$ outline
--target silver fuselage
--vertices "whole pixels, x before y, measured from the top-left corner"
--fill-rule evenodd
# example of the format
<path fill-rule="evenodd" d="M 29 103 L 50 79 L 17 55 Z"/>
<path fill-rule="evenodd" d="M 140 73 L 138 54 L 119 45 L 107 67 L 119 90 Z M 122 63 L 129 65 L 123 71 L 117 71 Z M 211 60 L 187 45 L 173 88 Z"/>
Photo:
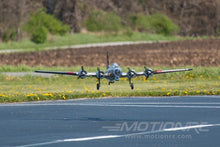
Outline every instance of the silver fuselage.
<path fill-rule="evenodd" d="M 122 74 L 122 70 L 118 64 L 117 63 L 113 63 L 112 65 L 108 67 L 107 71 L 105 73 L 106 76 L 105 77 L 112 83 L 114 83 L 114 81 L 119 81 Z"/>

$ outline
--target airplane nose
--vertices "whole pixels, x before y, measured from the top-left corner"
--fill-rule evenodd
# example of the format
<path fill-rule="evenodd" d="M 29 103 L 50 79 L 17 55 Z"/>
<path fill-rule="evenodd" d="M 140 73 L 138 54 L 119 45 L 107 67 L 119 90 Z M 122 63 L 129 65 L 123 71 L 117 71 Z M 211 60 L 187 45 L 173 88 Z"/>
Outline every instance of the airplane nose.
<path fill-rule="evenodd" d="M 115 78 L 115 81 L 119 81 L 120 79 L 119 75 L 118 77 L 117 75 Z"/>
<path fill-rule="evenodd" d="M 121 72 L 117 67 L 114 72 L 115 76 L 118 76 L 118 78 L 121 74 Z"/>

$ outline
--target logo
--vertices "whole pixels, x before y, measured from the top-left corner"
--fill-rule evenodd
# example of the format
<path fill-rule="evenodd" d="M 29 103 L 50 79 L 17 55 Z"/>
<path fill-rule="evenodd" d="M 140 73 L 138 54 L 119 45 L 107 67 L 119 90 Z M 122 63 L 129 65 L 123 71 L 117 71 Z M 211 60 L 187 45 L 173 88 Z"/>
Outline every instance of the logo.
<path fill-rule="evenodd" d="M 200 134 L 200 132 L 207 132 L 210 130 L 205 126 L 209 126 L 207 122 L 188 122 L 184 123 L 180 122 L 149 122 L 145 121 L 139 122 L 137 121 L 133 122 L 128 122 L 127 121 L 120 123 L 116 123 L 115 125 L 111 126 L 103 126 L 102 129 L 106 129 L 107 131 L 114 132 L 148 132 L 167 131 L 172 131 L 176 130 L 181 131 L 186 131 L 193 130 L 198 134 Z"/>

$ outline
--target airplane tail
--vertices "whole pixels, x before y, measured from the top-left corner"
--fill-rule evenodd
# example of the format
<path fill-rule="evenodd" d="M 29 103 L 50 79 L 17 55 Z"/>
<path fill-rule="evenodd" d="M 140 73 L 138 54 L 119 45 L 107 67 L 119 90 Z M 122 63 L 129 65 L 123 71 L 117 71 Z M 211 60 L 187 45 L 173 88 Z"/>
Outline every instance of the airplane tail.
<path fill-rule="evenodd" d="M 108 69 L 110 65 L 109 64 L 109 53 L 107 51 L 107 69 Z"/>

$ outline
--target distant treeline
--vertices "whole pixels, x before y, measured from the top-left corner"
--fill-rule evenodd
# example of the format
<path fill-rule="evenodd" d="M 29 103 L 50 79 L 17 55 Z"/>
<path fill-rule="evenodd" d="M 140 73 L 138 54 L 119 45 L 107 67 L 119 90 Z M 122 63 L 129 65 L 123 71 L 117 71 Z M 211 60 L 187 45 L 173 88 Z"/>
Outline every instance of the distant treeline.
<path fill-rule="evenodd" d="M 18 41 L 25 37 L 32 37 L 37 31 L 41 31 L 45 33 L 49 32 L 53 34 L 62 34 L 66 32 L 81 32 L 82 30 L 97 31 L 120 32 L 123 27 L 129 35 L 133 31 L 149 32 L 154 33 L 162 33 L 166 35 L 175 34 L 192 36 L 203 35 L 220 35 L 220 0 L 180 0 L 176 1 L 172 0 L 99 0 L 18 0 L 20 1 L 12 0 L 0 0 L 0 39 L 3 41 L 14 40 Z M 35 32 L 32 29 L 36 26 L 30 26 L 31 21 L 37 21 L 41 28 L 37 27 Z M 56 23 L 56 30 L 51 29 L 51 23 L 45 23 L 45 17 L 48 21 Z M 45 16 L 36 18 L 36 13 L 39 17 L 39 11 L 45 12 Z M 65 28 L 63 30 L 59 28 L 60 26 Z"/>

